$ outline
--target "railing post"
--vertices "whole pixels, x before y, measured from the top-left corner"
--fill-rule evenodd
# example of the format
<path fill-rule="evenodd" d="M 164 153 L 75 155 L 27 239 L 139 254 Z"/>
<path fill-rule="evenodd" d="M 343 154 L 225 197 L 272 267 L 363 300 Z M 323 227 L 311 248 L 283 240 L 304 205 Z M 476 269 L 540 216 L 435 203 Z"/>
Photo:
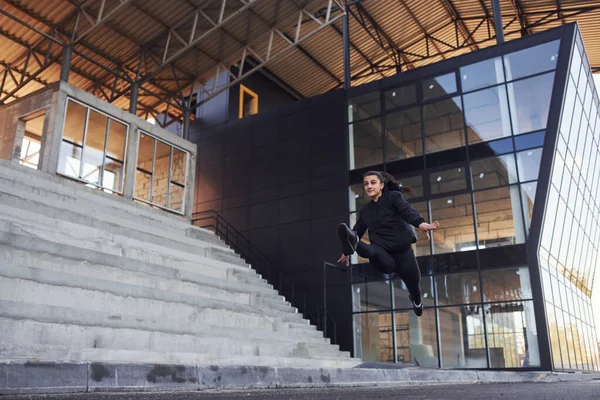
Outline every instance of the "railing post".
<path fill-rule="evenodd" d="M 327 262 L 324 262 L 323 267 L 323 280 L 322 284 L 323 302 L 323 312 L 324 326 L 323 331 L 325 336 L 327 336 L 327 277 L 326 279 L 327 271 Z"/>

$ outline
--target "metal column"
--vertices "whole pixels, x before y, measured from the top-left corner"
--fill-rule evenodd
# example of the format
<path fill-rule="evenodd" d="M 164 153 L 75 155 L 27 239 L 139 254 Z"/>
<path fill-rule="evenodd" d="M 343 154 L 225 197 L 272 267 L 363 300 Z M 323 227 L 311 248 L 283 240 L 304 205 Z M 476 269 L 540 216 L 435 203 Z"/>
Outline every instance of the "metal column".
<path fill-rule="evenodd" d="M 60 80 L 68 83 L 68 79 L 70 71 L 70 64 L 71 64 L 73 48 L 70 46 L 65 46 L 64 49 L 63 54 L 63 58 L 61 67 Z"/>
<path fill-rule="evenodd" d="M 502 19 L 500 5 L 499 0 L 492 0 L 492 4 L 494 20 L 494 23 L 496 34 L 497 43 L 500 44 L 504 43 L 504 37 Z"/>
<path fill-rule="evenodd" d="M 344 68 L 344 88 L 348 90 L 351 86 L 350 60 L 349 35 L 349 20 L 348 7 L 347 0 L 345 2 L 344 0 L 345 14 L 343 17 L 343 46 Z"/>
<path fill-rule="evenodd" d="M 137 104 L 138 100 L 139 86 L 138 82 L 134 82 L 131 86 L 131 92 L 130 101 L 129 112 L 135 115 L 136 115 L 137 111 Z"/>
<path fill-rule="evenodd" d="M 182 137 L 187 140 L 188 140 L 189 136 L 190 120 L 190 109 L 191 108 L 187 107 L 184 109 L 183 118 L 183 128 Z"/>

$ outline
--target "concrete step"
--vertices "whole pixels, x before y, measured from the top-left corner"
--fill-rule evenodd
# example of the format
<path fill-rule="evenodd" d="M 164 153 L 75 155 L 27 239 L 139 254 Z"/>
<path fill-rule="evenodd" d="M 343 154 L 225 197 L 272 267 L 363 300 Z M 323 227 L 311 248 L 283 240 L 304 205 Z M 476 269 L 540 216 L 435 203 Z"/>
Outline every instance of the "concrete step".
<path fill-rule="evenodd" d="M 133 258 L 109 254 L 94 250 L 84 249 L 79 247 L 33 237 L 29 235 L 10 232 L 0 230 L 0 245 L 27 252 L 45 253 L 52 257 L 62 257 L 86 263 L 104 265 L 117 268 L 140 271 L 151 274 L 156 274 L 160 276 L 192 280 L 207 277 L 213 278 L 209 282 L 221 282 L 221 279 L 230 282 L 235 282 L 248 286 L 243 278 L 247 275 L 252 277 L 256 276 L 256 272 L 248 267 L 241 267 L 206 258 L 200 263 L 186 262 L 168 257 L 164 257 L 158 260 L 161 264 L 143 261 Z M 257 283 L 252 287 L 272 291 L 265 283 L 261 285 Z"/>
<path fill-rule="evenodd" d="M 0 244 L 0 262 L 42 269 L 62 273 L 66 273 L 86 277 L 105 280 L 199 296 L 214 298 L 214 290 L 254 294 L 260 297 L 265 297 L 282 302 L 286 300 L 274 290 L 261 285 L 250 285 L 234 279 L 226 280 L 227 274 L 223 274 L 217 278 L 210 276 L 172 268 L 142 263 L 118 257 L 114 260 L 101 259 L 102 264 L 66 257 L 62 254 L 53 254 L 32 250 L 29 246 L 24 246 L 27 250 Z"/>
<path fill-rule="evenodd" d="M 249 294 L 223 294 L 223 299 L 215 299 L 109 281 L 10 264 L 0 263 L 0 299 L 25 303 L 75 308 L 79 310 L 103 311 L 109 309 L 115 315 L 130 314 L 149 319 L 171 319 L 194 324 L 204 324 L 213 327 L 222 327 L 269 332 L 289 332 L 289 322 L 298 322 L 298 314 L 272 308 L 268 298 L 257 299 Z M 319 331 L 307 331 L 303 333 L 307 337 L 323 338 Z"/>
<path fill-rule="evenodd" d="M 24 346 L 15 346 L 10 343 L 0 342 L 0 358 L 6 360 L 50 361 L 59 360 L 67 360 L 73 362 L 80 362 L 91 361 L 101 363 L 136 363 L 190 365 L 208 365 L 263 366 L 329 368 L 352 368 L 360 364 L 360 360 L 350 358 L 347 352 L 341 352 L 345 357 L 322 358 L 318 357 L 304 358 L 300 356 L 290 357 L 284 357 L 260 355 L 235 356 L 231 355 L 217 356 L 205 354 L 186 352 L 163 352 L 141 351 L 122 349 L 115 350 L 111 349 L 87 348 L 77 349 L 67 346 L 34 345 Z"/>
<path fill-rule="evenodd" d="M 230 252 L 231 250 L 222 240 L 212 233 L 207 233 L 198 239 L 187 237 L 185 230 L 173 231 L 166 231 L 140 224 L 130 220 L 118 219 L 110 216 L 100 215 L 91 216 L 89 210 L 74 207 L 64 208 L 57 207 L 50 203 L 41 202 L 39 198 L 34 199 L 20 193 L 16 194 L 7 193 L 8 189 L 2 186 L 3 178 L 0 177 L 0 206 L 12 209 L 18 209 L 22 212 L 34 215 L 40 215 L 59 220 L 92 227 L 114 234 L 132 237 L 155 244 L 168 246 L 172 248 L 190 252 L 199 245 L 200 240 Z"/>
<path fill-rule="evenodd" d="M 87 209 L 94 210 L 101 215 L 109 215 L 120 218 L 148 224 L 166 230 L 173 229 L 177 232 L 190 228 L 190 223 L 181 216 L 176 214 L 152 208 L 146 205 L 125 199 L 120 196 L 104 192 L 104 191 L 88 187 L 82 184 L 60 176 L 55 176 L 25 167 L 11 161 L 0 159 L 0 167 L 4 183 L 24 193 L 28 193 L 37 198 L 42 198 L 46 201 L 52 199 L 58 200 L 68 204 L 72 207 L 80 206 Z"/>
<path fill-rule="evenodd" d="M 339 346 L 330 345 L 327 339 L 300 336 L 272 332 L 259 332 L 235 328 L 211 327 L 169 319 L 159 321 L 130 315 L 118 315 L 105 312 L 84 310 L 54 306 L 30 304 L 0 300 L 0 328 L 2 340 L 17 346 L 35 344 L 61 345 L 76 348 L 99 348 L 162 351 L 191 351 L 196 352 L 213 351 L 222 355 L 235 353 L 259 355 L 264 354 L 283 356 L 303 353 L 308 357 L 315 355 L 326 355 L 333 358 L 347 356 L 339 351 Z"/>
<path fill-rule="evenodd" d="M 232 254 L 231 260 L 239 265 L 243 265 L 243 261 L 230 249 L 201 241 L 197 241 L 195 245 L 178 245 L 171 247 L 176 242 L 170 241 L 157 241 L 153 243 L 137 237 L 135 233 L 127 232 L 116 233 L 80 223 L 75 223 L 42 214 L 31 214 L 17 207 L 10 207 L 5 205 L 0 208 L 0 220 L 20 225 L 22 229 L 32 234 L 39 232 L 41 234 L 50 230 L 56 237 L 66 243 L 77 240 L 90 243 L 93 247 L 104 248 L 111 254 L 121 254 L 124 248 L 137 249 L 150 254 L 161 255 L 179 255 L 188 259 L 194 259 L 198 254 L 207 257 L 217 259 L 216 256 Z M 211 250 L 218 250 L 214 254 Z"/>
<path fill-rule="evenodd" d="M 36 221 L 26 216 L 19 216 L 13 214 L 6 208 L 1 208 L 0 213 L 0 231 L 19 234 L 60 244 L 65 243 L 82 249 L 96 251 L 116 256 L 123 256 L 145 262 L 170 266 L 176 266 L 187 269 L 195 270 L 198 264 L 209 264 L 216 267 L 225 266 L 229 269 L 237 266 L 241 271 L 248 270 L 249 266 L 243 264 L 243 260 L 236 264 L 226 261 L 219 260 L 214 258 L 215 253 L 222 255 L 221 250 L 212 252 L 216 249 L 198 247 L 196 254 L 181 251 L 162 246 L 152 244 L 124 236 L 107 233 L 97 229 L 84 226 L 37 216 Z"/>

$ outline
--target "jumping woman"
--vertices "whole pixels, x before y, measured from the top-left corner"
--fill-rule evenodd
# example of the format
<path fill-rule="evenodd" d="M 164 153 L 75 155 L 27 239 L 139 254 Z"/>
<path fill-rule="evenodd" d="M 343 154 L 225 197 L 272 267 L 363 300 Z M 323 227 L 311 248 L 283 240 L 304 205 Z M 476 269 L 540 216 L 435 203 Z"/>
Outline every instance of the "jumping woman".
<path fill-rule="evenodd" d="M 408 289 L 415 314 L 420 317 L 423 312 L 420 283 L 421 279 L 420 270 L 411 245 L 417 241 L 416 233 L 413 227 L 417 228 L 430 238 L 429 232 L 440 227 L 437 221 L 432 224 L 427 223 L 403 196 L 401 192 L 409 192 L 411 188 L 404 188 L 399 185 L 390 174 L 383 172 L 371 171 L 364 174 L 363 178 L 365 191 L 371 201 L 361 209 L 358 220 L 351 230 L 344 222 L 338 226 L 338 235 L 342 243 L 343 253 L 338 261 L 349 265 L 349 256 L 356 251 L 359 256 L 369 259 L 371 265 L 380 272 L 387 274 L 396 273 L 404 282 Z M 371 245 L 360 240 L 368 228 Z"/>

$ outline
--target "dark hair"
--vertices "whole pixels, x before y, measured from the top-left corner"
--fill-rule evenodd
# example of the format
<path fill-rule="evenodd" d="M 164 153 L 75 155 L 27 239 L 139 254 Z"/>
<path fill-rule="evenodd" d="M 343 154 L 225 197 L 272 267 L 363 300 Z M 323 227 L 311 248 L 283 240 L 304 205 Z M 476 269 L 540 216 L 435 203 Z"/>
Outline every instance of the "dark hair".
<path fill-rule="evenodd" d="M 397 186 L 399 191 L 403 193 L 412 193 L 412 188 L 408 186 L 403 186 L 397 181 L 396 181 L 394 176 L 389 173 L 382 171 L 368 171 L 363 175 L 363 179 L 368 176 L 377 176 L 380 181 L 386 185 L 391 182 Z"/>

